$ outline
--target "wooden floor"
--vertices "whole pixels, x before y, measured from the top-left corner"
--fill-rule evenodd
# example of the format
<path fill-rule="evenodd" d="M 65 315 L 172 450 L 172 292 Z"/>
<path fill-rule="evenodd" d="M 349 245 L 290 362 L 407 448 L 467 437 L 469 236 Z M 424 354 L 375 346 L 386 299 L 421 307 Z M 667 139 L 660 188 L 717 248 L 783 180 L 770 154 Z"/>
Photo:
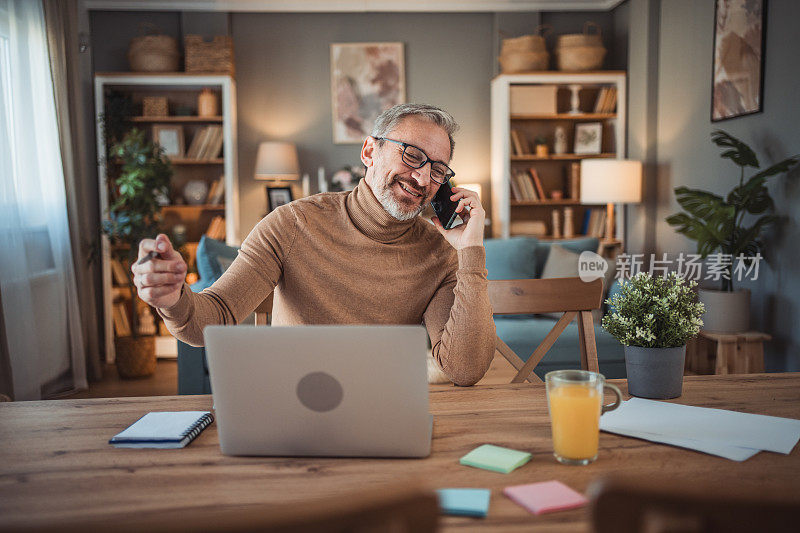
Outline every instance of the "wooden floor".
<path fill-rule="evenodd" d="M 111 364 L 105 365 L 103 379 L 89 384 L 89 389 L 60 399 L 100 398 L 123 397 L 159 396 L 177 395 L 177 359 L 159 359 L 155 374 L 146 378 L 134 379 L 121 379 L 117 373 L 115 365 Z"/>

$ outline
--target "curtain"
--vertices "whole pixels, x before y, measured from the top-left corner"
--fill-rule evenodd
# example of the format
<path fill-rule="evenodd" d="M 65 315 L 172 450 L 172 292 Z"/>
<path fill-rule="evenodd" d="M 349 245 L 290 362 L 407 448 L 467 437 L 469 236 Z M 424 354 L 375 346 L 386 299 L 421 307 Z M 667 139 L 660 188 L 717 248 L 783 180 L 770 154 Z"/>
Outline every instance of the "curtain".
<path fill-rule="evenodd" d="M 102 323 L 98 309 L 102 307 L 100 261 L 89 262 L 88 258 L 93 245 L 99 237 L 99 204 L 95 165 L 95 153 L 93 132 L 91 89 L 82 90 L 81 83 L 82 68 L 91 77 L 91 67 L 88 54 L 82 54 L 79 43 L 78 0 L 43 0 L 50 61 L 50 67 L 55 89 L 55 104 L 58 123 L 67 205 L 67 210 L 78 293 L 79 316 L 84 340 L 87 372 L 90 381 L 102 378 L 102 367 L 100 354 Z"/>
<path fill-rule="evenodd" d="M 9 395 L 16 400 L 32 400 L 87 386 L 84 350 L 66 205 L 66 194 L 42 3 L 26 0 L 0 0 L 0 290 L 12 390 Z"/>

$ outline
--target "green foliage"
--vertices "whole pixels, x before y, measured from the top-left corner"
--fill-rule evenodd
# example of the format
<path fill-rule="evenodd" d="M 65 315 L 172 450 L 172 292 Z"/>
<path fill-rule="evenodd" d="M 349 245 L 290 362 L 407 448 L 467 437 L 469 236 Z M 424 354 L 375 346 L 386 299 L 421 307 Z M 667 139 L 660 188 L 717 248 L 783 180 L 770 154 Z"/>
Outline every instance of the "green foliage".
<path fill-rule="evenodd" d="M 725 198 L 706 191 L 681 186 L 675 189 L 677 201 L 684 211 L 667 217 L 666 221 L 680 233 L 697 242 L 697 252 L 704 257 L 716 252 L 730 254 L 734 259 L 741 254 L 748 258 L 763 252 L 764 244 L 761 237 L 765 229 L 779 219 L 774 214 L 774 203 L 765 184 L 767 178 L 787 172 L 800 161 L 800 155 L 791 157 L 757 173 L 744 182 L 744 167 L 760 168 L 760 164 L 753 150 L 746 144 L 721 130 L 712 132 L 712 141 L 724 150 L 720 156 L 734 162 L 740 169 L 740 182 Z M 731 264 L 728 268 L 728 279 L 722 279 L 722 290 L 733 291 Z"/>
<path fill-rule="evenodd" d="M 103 230 L 114 244 L 130 245 L 134 249 L 141 239 L 155 236 L 160 226 L 160 207 L 157 201 L 158 195 L 167 194 L 172 171 L 169 161 L 164 157 L 162 149 L 146 139 L 142 130 L 132 128 L 123 138 L 121 142 L 112 146 L 110 154 L 112 161 L 120 163 L 120 171 L 114 178 L 109 180 L 111 200 L 108 211 L 109 219 L 103 226 Z"/>
<path fill-rule="evenodd" d="M 602 319 L 602 327 L 624 345 L 657 348 L 681 347 L 692 337 L 696 335 L 703 324 L 701 317 L 705 310 L 704 305 L 698 302 L 694 290 L 697 284 L 693 281 L 688 282 L 674 272 L 665 277 L 653 277 L 649 274 L 642 272 L 629 279 L 621 281 L 621 291 L 605 301 L 611 309 Z"/>

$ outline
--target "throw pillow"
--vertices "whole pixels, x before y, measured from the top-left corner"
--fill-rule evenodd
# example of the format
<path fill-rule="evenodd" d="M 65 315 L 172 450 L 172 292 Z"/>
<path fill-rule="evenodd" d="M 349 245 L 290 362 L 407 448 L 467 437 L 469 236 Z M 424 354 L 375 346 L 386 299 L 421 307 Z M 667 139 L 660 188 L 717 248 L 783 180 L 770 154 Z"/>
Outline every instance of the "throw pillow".
<path fill-rule="evenodd" d="M 530 279 L 536 277 L 536 252 L 538 244 L 538 239 L 531 237 L 513 237 L 508 239 L 487 239 L 484 243 L 486 254 L 486 265 L 489 280 L 520 279 Z"/>
<path fill-rule="evenodd" d="M 580 254 L 566 249 L 558 244 L 552 244 L 550 248 L 550 252 L 542 273 L 542 279 L 547 279 L 571 277 L 579 277 L 578 263 Z M 616 265 L 614 261 L 605 259 L 608 265 L 603 281 L 604 283 L 604 300 L 609 288 L 613 282 L 616 270 Z M 593 319 L 597 325 L 602 317 L 601 309 L 593 311 Z M 544 315 L 560 319 L 561 313 L 552 313 Z"/>

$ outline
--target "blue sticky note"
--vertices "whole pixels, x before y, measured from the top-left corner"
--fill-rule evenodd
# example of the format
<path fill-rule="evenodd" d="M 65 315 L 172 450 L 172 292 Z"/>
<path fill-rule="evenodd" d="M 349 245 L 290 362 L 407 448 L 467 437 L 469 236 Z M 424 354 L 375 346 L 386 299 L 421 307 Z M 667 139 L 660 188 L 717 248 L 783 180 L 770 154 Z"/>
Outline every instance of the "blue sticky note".
<path fill-rule="evenodd" d="M 460 516 L 483 517 L 487 516 L 490 499 L 490 489 L 460 488 L 452 488 L 450 489 L 441 489 L 437 490 L 440 510 L 443 514 Z"/>
<path fill-rule="evenodd" d="M 460 459 L 460 464 L 507 474 L 528 462 L 531 457 L 530 453 L 492 445 L 485 444 L 471 451 Z"/>

